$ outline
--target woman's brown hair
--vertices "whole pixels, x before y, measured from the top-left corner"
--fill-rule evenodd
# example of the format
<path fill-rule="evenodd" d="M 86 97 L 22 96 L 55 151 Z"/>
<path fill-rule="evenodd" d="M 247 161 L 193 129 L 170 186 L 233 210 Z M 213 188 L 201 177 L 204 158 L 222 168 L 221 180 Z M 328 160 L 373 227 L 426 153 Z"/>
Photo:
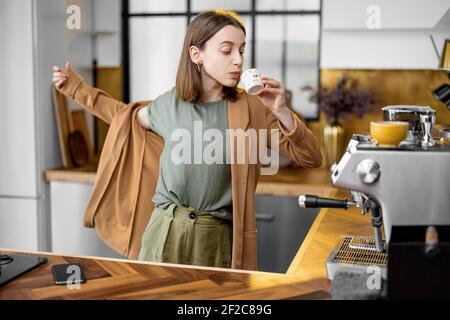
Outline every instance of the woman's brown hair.
<path fill-rule="evenodd" d="M 201 77 L 196 65 L 190 60 L 189 49 L 191 46 L 195 46 L 201 50 L 203 50 L 206 42 L 225 26 L 232 25 L 242 30 L 246 34 L 245 28 L 239 16 L 232 11 L 222 10 L 213 10 L 203 12 L 196 16 L 189 25 L 187 29 L 181 54 L 176 80 L 176 91 L 177 95 L 181 100 L 194 103 L 199 101 L 201 93 Z M 233 101 L 236 100 L 237 95 L 240 90 L 236 87 L 223 87 L 223 98 Z"/>

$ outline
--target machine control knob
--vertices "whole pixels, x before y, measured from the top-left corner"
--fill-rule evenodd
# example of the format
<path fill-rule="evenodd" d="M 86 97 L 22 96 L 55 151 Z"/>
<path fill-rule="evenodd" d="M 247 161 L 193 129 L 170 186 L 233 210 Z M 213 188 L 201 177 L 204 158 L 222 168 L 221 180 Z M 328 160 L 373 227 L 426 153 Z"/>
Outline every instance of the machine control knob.
<path fill-rule="evenodd" d="M 337 164 L 335 161 L 331 166 L 330 168 L 330 172 L 332 173 L 336 170 L 338 165 Z"/>
<path fill-rule="evenodd" d="M 371 159 L 363 159 L 358 165 L 356 169 L 356 173 L 357 173 L 361 181 L 366 184 L 371 184 L 377 181 L 381 173 L 379 164 L 378 163 Z"/>

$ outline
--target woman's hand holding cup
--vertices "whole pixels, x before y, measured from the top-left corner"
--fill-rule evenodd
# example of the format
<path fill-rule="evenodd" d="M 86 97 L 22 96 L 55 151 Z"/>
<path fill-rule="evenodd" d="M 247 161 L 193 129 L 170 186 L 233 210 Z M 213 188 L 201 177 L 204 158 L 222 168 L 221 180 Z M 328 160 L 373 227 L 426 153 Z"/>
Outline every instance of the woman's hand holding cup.
<path fill-rule="evenodd" d="M 278 116 L 281 113 L 288 111 L 285 94 L 285 90 L 284 85 L 280 82 L 269 77 L 264 75 L 262 77 L 257 69 L 248 69 L 242 74 L 241 78 L 241 82 L 245 89 L 249 95 L 257 95 L 264 105 L 268 108 Z"/>
<path fill-rule="evenodd" d="M 263 75 L 261 78 L 264 85 L 264 89 L 258 96 L 265 106 L 269 108 L 277 116 L 283 113 L 288 112 L 288 109 L 286 101 L 285 90 L 284 84 L 280 82 L 267 76 Z"/>

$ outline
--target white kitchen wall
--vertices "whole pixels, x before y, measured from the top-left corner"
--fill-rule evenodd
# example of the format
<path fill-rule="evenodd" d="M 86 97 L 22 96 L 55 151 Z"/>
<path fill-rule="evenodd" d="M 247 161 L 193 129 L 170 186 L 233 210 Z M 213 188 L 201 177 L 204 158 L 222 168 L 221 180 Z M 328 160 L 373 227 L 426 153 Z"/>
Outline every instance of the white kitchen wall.
<path fill-rule="evenodd" d="M 95 39 L 94 44 L 94 55 L 97 59 L 98 67 L 116 67 L 121 65 L 121 32 L 121 5 L 120 0 L 90 0 L 93 4 L 93 27 Z"/>
<path fill-rule="evenodd" d="M 438 65 L 438 59 L 429 36 L 431 33 L 435 38 L 439 51 L 441 51 L 444 39 L 450 37 L 450 29 L 433 30 L 435 26 L 450 7 L 450 0 L 434 0 L 430 1 L 412 0 L 323 0 L 323 8 L 321 62 L 321 68 L 379 69 L 436 69 Z M 369 6 L 378 6 L 380 15 L 380 29 L 369 30 L 366 23 L 373 15 L 375 11 L 368 10 Z"/>

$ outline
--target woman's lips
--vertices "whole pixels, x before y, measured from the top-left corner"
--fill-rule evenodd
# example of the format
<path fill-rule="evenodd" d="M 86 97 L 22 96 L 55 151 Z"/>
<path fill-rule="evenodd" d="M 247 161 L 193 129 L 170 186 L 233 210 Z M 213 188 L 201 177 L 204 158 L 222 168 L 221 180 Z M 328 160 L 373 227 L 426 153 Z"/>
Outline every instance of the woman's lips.
<path fill-rule="evenodd" d="M 231 72 L 230 74 L 232 78 L 239 78 L 240 74 L 240 72 Z"/>

